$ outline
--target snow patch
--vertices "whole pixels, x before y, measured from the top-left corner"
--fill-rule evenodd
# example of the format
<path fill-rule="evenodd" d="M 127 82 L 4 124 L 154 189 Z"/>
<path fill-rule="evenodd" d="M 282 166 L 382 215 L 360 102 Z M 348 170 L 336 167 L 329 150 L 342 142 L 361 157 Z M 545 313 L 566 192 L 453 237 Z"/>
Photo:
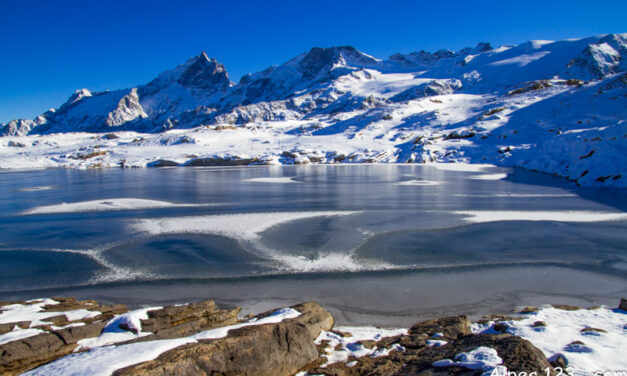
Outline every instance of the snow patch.
<path fill-rule="evenodd" d="M 464 220 L 473 223 L 480 223 L 502 221 L 547 221 L 570 222 L 597 222 L 612 221 L 627 220 L 627 213 L 621 212 L 605 212 L 583 211 L 452 211 L 457 214 L 467 216 Z"/>
<path fill-rule="evenodd" d="M 371 356 L 375 357 L 388 355 L 391 350 L 404 351 L 402 346 L 396 345 L 389 349 L 379 349 L 375 346 L 370 350 L 357 342 L 371 340 L 377 341 L 385 337 L 390 337 L 409 333 L 407 329 L 385 329 L 373 327 L 336 326 L 333 331 L 322 331 L 315 341 L 316 344 L 321 344 L 324 340 L 328 343 L 323 356 L 327 358 L 327 362 L 322 366 L 325 367 L 336 362 L 345 362 L 351 356 L 358 357 L 367 356 Z M 345 337 L 341 333 L 349 333 L 353 336 Z"/>
<path fill-rule="evenodd" d="M 547 358 L 560 354 L 568 360 L 568 366 L 573 368 L 577 376 L 589 375 L 596 371 L 603 370 L 627 370 L 627 359 L 624 355 L 627 348 L 627 333 L 626 328 L 627 312 L 616 309 L 610 309 L 603 307 L 596 309 L 563 310 L 548 306 L 542 308 L 535 313 L 525 314 L 521 320 L 510 320 L 506 321 L 508 333 L 527 339 L 544 352 Z M 471 330 L 475 333 L 490 332 L 493 323 L 487 324 L 473 324 Z M 547 325 L 542 327 L 534 327 L 533 322 L 542 321 Z"/>
<path fill-rule="evenodd" d="M 134 210 L 180 207 L 206 206 L 211 204 L 179 204 L 163 201 L 132 198 L 110 198 L 112 199 L 95 200 L 71 203 L 65 203 L 35 207 L 21 213 L 25 215 L 42 214 L 73 213 L 84 212 L 103 211 Z"/>
<path fill-rule="evenodd" d="M 16 326 L 12 331 L 2 334 L 0 334 L 0 345 L 10 342 L 30 337 L 37 335 L 45 332 L 40 329 L 32 328 L 22 329 Z"/>
<path fill-rule="evenodd" d="M 78 341 L 79 348 L 86 348 L 90 349 L 116 343 L 123 342 L 151 334 L 150 332 L 142 332 L 141 321 L 148 319 L 148 312 L 162 308 L 163 307 L 151 307 L 134 310 L 116 316 L 107 323 L 99 337 L 87 338 Z"/>
<path fill-rule="evenodd" d="M 455 355 L 454 360 L 448 359 L 439 360 L 433 363 L 434 368 L 435 367 L 461 366 L 473 370 L 482 370 L 487 372 L 483 374 L 488 374 L 498 366 L 502 364 L 503 360 L 498 355 L 497 351 L 492 348 L 481 346 L 469 352 L 461 353 Z"/>

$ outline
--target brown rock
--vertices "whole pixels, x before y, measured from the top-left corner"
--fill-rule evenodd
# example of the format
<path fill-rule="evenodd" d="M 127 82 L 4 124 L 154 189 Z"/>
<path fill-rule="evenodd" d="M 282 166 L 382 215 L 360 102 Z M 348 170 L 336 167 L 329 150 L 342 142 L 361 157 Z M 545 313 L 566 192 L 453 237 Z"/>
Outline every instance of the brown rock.
<path fill-rule="evenodd" d="M 51 333 L 44 333 L 38 335 L 0 345 L 0 374 L 6 376 L 16 375 L 68 354 L 74 349 L 75 345 L 67 345 L 58 335 Z"/>
<path fill-rule="evenodd" d="M 301 313 L 297 318 L 283 320 L 281 323 L 251 326 L 229 331 L 228 336 L 220 339 L 202 341 L 171 350 L 163 354 L 153 361 L 143 363 L 117 371 L 115 375 L 247 375 L 271 376 L 292 375 L 306 366 L 313 367 L 320 364 L 318 349 L 314 342 L 322 330 L 331 330 L 333 323 L 333 317 L 315 302 L 307 302 L 292 307 Z M 167 314 L 185 316 L 190 309 L 169 310 Z M 206 309 L 216 308 L 212 300 L 195 304 Z M 166 316 L 165 311 L 159 312 L 155 311 L 154 318 Z M 270 311 L 256 317 L 262 318 L 275 311 Z"/>
<path fill-rule="evenodd" d="M 428 336 L 432 336 L 437 333 L 442 333 L 444 338 L 451 339 L 470 334 L 470 320 L 465 316 L 456 316 L 452 317 L 449 317 L 422 322 L 415 325 L 409 330 L 410 335 L 414 334 L 423 333 L 427 334 Z"/>
<path fill-rule="evenodd" d="M 536 307 L 531 306 L 527 306 L 520 310 L 520 313 L 525 314 L 534 313 L 538 311 L 539 309 Z"/>
<path fill-rule="evenodd" d="M 603 329 L 591 327 L 587 327 L 579 331 L 582 333 L 590 332 L 607 333 L 607 331 Z"/>
<path fill-rule="evenodd" d="M 570 311 L 581 310 L 582 308 L 577 306 L 569 305 L 558 304 L 556 305 L 551 305 L 553 308 L 558 309 Z"/>
<path fill-rule="evenodd" d="M 161 376 L 174 375 L 244 375 L 267 376 L 292 376 L 307 364 L 318 359 L 319 355 L 306 326 L 289 320 L 278 323 L 246 327 L 230 331 L 228 336 L 221 339 L 205 341 L 180 347 L 162 354 L 155 360 L 143 363 L 116 371 L 113 375 L 120 376 L 127 375 L 142 376 L 157 375 Z"/>
<path fill-rule="evenodd" d="M 57 330 L 54 333 L 60 337 L 66 344 L 76 344 L 80 340 L 85 338 L 98 337 L 106 325 L 106 322 L 102 321 L 80 326 L 71 327 L 63 329 Z"/>
<path fill-rule="evenodd" d="M 498 332 L 502 333 L 506 333 L 509 326 L 507 323 L 502 322 L 498 322 L 493 325 L 493 329 Z"/>
<path fill-rule="evenodd" d="M 195 333 L 217 327 L 229 325 L 239 322 L 237 315 L 240 310 L 239 308 L 228 310 L 219 310 L 212 299 L 181 306 L 169 306 L 158 310 L 148 311 L 148 320 L 141 320 L 143 332 L 153 332 L 154 334 L 133 340 L 132 342 L 174 338 L 188 336 Z"/>
<path fill-rule="evenodd" d="M 330 313 L 325 310 L 318 304 L 314 302 L 306 302 L 290 307 L 302 313 L 298 317 L 289 320 L 305 325 L 309 331 L 311 339 L 313 340 L 318 337 L 322 330 L 329 331 L 333 326 L 334 320 Z"/>
<path fill-rule="evenodd" d="M 530 326 L 535 327 L 545 327 L 547 326 L 546 322 L 542 321 L 536 321 Z"/>
<path fill-rule="evenodd" d="M 0 334 L 3 334 L 9 332 L 13 330 L 15 326 L 25 329 L 30 327 L 30 321 L 21 321 L 17 322 L 3 324 L 0 324 Z"/>
<path fill-rule="evenodd" d="M 543 353 L 528 341 L 521 338 L 507 334 L 492 335 L 488 334 L 479 335 L 468 335 L 454 342 L 442 347 L 430 347 L 421 352 L 408 361 L 395 375 L 440 374 L 443 370 L 451 374 L 459 374 L 469 372 L 462 367 L 443 367 L 434 369 L 433 362 L 446 358 L 452 359 L 459 353 L 471 351 L 482 346 L 489 347 L 495 349 L 509 372 L 534 372 L 545 375 L 548 368 L 551 375 L 555 374 Z"/>
<path fill-rule="evenodd" d="M 627 299 L 623 298 L 621 298 L 618 308 L 619 309 L 625 311 L 627 311 Z"/>
<path fill-rule="evenodd" d="M 378 341 L 372 340 L 362 340 L 360 341 L 356 342 L 360 344 L 365 348 L 369 349 L 373 349 L 376 346 L 377 342 Z"/>

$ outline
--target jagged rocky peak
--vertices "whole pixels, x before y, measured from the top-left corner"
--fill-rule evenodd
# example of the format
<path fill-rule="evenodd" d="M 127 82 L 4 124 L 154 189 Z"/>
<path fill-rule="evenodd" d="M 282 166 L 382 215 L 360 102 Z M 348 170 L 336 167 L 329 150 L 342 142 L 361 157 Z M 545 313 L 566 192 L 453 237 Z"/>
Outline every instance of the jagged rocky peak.
<path fill-rule="evenodd" d="M 599 39 L 598 42 L 589 44 L 582 52 L 581 54 L 570 62 L 567 67 L 566 77 L 573 77 L 585 79 L 594 79 L 601 78 L 609 74 L 613 74 L 627 70 L 627 33 L 621 34 L 608 34 Z"/>
<path fill-rule="evenodd" d="M 83 100 L 83 99 L 88 98 L 93 96 L 92 92 L 85 88 L 75 91 L 68 99 L 59 109 L 58 111 L 62 113 L 73 107 Z"/>
<path fill-rule="evenodd" d="M 310 80 L 315 78 L 322 73 L 327 72 L 338 66 L 347 67 L 361 68 L 373 66 L 380 61 L 373 57 L 363 53 L 351 46 L 341 46 L 339 47 L 323 48 L 317 47 L 313 48 L 307 53 L 306 53 L 298 63 L 298 69 L 304 80 Z"/>
<path fill-rule="evenodd" d="M 90 97 L 93 95 L 92 94 L 88 89 L 84 88 L 75 91 L 72 96 L 68 99 L 67 103 L 74 103 L 79 101 L 86 97 Z"/>
<path fill-rule="evenodd" d="M 117 106 L 114 110 L 107 114 L 105 121 L 106 126 L 111 127 L 119 126 L 139 118 L 146 118 L 147 116 L 140 103 L 136 88 L 133 88 L 129 93 L 121 98 Z"/>
<path fill-rule="evenodd" d="M 195 88 L 207 90 L 223 91 L 232 85 L 227 72 L 223 64 L 219 63 L 215 58 L 211 58 L 203 51 L 200 55 L 189 60 L 185 65 L 177 81 L 180 85 L 191 88 Z"/>
<path fill-rule="evenodd" d="M 408 54 L 404 54 L 398 53 L 390 56 L 389 60 L 395 63 L 405 66 L 432 66 L 441 60 L 485 52 L 493 50 L 493 48 L 489 42 L 481 42 L 475 47 L 466 47 L 456 52 L 448 49 L 441 49 L 433 53 L 422 50 L 418 52 L 412 52 Z"/>

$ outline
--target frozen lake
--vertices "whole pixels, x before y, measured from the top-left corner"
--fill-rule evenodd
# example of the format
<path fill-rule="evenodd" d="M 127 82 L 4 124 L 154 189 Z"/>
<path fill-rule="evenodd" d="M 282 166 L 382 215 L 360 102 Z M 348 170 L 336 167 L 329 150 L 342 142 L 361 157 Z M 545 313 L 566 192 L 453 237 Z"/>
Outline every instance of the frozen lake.
<path fill-rule="evenodd" d="M 420 318 L 459 313 L 478 314 L 508 309 L 516 305 L 555 303 L 615 305 L 627 292 L 627 193 L 618 191 L 581 189 L 564 180 L 523 170 L 484 166 L 360 165 L 231 168 L 174 168 L 168 169 L 3 171 L 0 175 L 0 300 L 66 295 L 134 305 L 185 302 L 206 298 L 256 311 L 313 299 L 327 307 L 341 323 L 407 325 Z"/>

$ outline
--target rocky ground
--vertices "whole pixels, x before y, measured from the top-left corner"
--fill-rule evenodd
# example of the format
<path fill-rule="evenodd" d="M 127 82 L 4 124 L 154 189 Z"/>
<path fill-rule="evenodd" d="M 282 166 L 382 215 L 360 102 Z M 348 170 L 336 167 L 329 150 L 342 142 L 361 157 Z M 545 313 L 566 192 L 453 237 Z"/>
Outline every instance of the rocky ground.
<path fill-rule="evenodd" d="M 65 375 L 295 375 L 470 375 L 533 372 L 543 375 L 556 375 L 568 367 L 574 375 L 595 371 L 583 368 L 598 367 L 608 370 L 623 366 L 627 301 L 622 299 L 618 308 L 593 307 L 586 309 L 570 306 L 526 307 L 507 316 L 493 315 L 472 324 L 466 316 L 448 317 L 418 323 L 408 329 L 384 329 L 372 327 L 350 327 L 334 326 L 334 318 L 318 304 L 311 302 L 243 318 L 239 309 L 220 309 L 211 299 L 196 303 L 163 307 L 150 307 L 129 311 L 125 305 L 102 305 L 94 301 L 78 301 L 74 298 L 54 298 L 15 302 L 0 302 L 0 375 Z M 586 340 L 563 344 L 578 335 Z M 567 330 L 576 330 L 576 335 Z"/>

